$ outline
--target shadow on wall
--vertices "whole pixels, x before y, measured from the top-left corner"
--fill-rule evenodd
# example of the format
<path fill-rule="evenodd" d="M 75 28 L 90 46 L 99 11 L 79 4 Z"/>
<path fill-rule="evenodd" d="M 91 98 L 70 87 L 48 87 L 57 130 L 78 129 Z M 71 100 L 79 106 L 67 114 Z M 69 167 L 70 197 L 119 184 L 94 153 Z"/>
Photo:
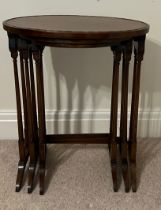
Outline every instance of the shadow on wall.
<path fill-rule="evenodd" d="M 89 49 L 69 49 L 55 48 L 51 48 L 51 55 L 54 72 L 55 81 L 56 85 L 56 108 L 58 112 L 64 108 L 62 103 L 63 97 L 67 97 L 67 103 L 65 108 L 68 110 L 67 115 L 69 115 L 64 118 L 71 119 L 70 113 L 72 113 L 72 110 L 79 110 L 75 114 L 74 119 L 76 119 L 74 125 L 72 127 L 69 122 L 64 122 L 64 133 L 68 133 L 72 132 L 78 133 L 82 132 L 81 120 L 76 120 L 78 119 L 82 119 L 82 110 L 87 109 L 85 104 L 90 104 L 90 110 L 95 110 L 99 107 L 102 102 L 98 96 L 100 89 L 104 92 L 106 92 L 106 94 L 102 100 L 107 102 L 105 107 L 109 108 L 107 104 L 111 102 L 105 99 L 109 99 L 111 94 L 107 87 L 111 87 L 112 70 L 111 72 L 112 64 L 112 53 L 109 49 L 105 48 Z M 88 125 L 88 129 L 90 132 L 94 132 L 92 122 L 93 116 L 90 117 L 90 121 Z M 54 130 L 56 133 L 59 132 L 58 124 L 57 120 L 54 124 Z M 62 80 L 66 86 L 67 92 L 62 93 Z M 51 84 L 50 80 L 47 84 Z M 92 115 L 93 112 L 90 112 Z M 67 94 L 67 96 L 64 95 Z"/>
<path fill-rule="evenodd" d="M 74 119 L 82 119 L 81 111 L 86 109 L 95 110 L 99 110 L 103 103 L 106 105 L 102 106 L 104 110 L 109 110 L 110 108 L 112 76 L 112 53 L 109 48 L 74 49 L 54 48 L 50 48 L 52 63 L 52 75 L 47 77 L 48 91 L 49 91 L 48 95 L 52 96 L 54 91 L 56 95 L 55 100 L 55 108 L 57 111 L 55 117 L 58 118 L 60 111 L 64 109 L 63 102 L 64 98 L 66 98 L 66 105 L 65 109 L 67 110 L 65 118 L 70 119 L 73 110 L 79 110 L 75 114 Z M 161 46 L 150 40 L 146 40 L 146 51 L 142 68 L 140 100 L 140 108 L 141 112 L 140 117 L 140 121 L 138 129 L 139 135 L 144 129 L 144 137 L 149 136 L 152 128 L 160 131 L 158 135 L 161 135 L 161 125 L 158 124 L 160 117 L 158 114 L 161 108 L 161 86 L 160 82 L 161 66 Z M 70 122 L 64 121 L 64 129 L 63 133 L 69 133 L 73 132 L 77 133 L 81 133 L 83 129 L 82 128 L 81 120 L 78 120 L 71 126 Z M 129 103 L 131 98 L 131 87 L 133 63 L 133 58 L 131 62 L 129 81 Z M 94 128 L 92 120 L 94 116 L 90 116 L 90 121 L 88 125 L 88 129 L 90 132 L 94 132 Z M 60 133 L 59 123 L 56 119 L 54 123 L 54 133 Z M 52 90 L 51 85 L 53 82 L 53 76 L 56 90 Z M 49 97 L 49 104 L 53 105 L 53 101 L 52 97 Z M 156 123 L 153 124 L 152 120 L 155 114 Z M 154 113 L 157 107 L 157 115 Z M 63 90 L 62 81 L 65 87 Z M 102 97 L 99 96 L 102 91 Z"/>
<path fill-rule="evenodd" d="M 142 67 L 141 83 L 140 98 L 140 107 L 141 113 L 142 113 L 146 112 L 144 116 L 140 116 L 140 122 L 138 128 L 138 133 L 140 133 L 142 129 L 143 131 L 144 129 L 144 137 L 160 137 L 161 135 L 161 114 L 160 116 L 161 110 L 161 78 L 161 44 L 155 42 L 155 41 L 147 39 L 146 44 L 144 60 Z"/>

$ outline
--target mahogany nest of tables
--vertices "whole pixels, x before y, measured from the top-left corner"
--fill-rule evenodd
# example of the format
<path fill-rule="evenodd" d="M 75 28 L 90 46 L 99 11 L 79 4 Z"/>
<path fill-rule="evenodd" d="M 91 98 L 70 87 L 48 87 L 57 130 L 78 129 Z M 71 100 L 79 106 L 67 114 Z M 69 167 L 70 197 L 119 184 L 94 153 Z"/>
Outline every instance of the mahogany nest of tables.
<path fill-rule="evenodd" d="M 43 194 L 45 189 L 45 179 L 46 147 L 47 143 L 66 144 L 83 143 L 108 144 L 110 157 L 113 186 L 114 191 L 118 191 L 119 187 L 118 176 L 118 155 L 120 156 L 122 168 L 121 173 L 123 177 L 125 186 L 125 191 L 129 192 L 131 188 L 135 193 L 137 189 L 136 166 L 137 132 L 138 106 L 139 102 L 140 77 L 141 63 L 143 59 L 146 35 L 149 30 L 149 25 L 140 21 L 111 17 L 82 16 L 48 15 L 38 16 L 19 17 L 7 20 L 3 22 L 3 28 L 7 31 L 9 39 L 9 48 L 13 62 L 15 82 L 17 109 L 18 132 L 19 136 L 18 144 L 19 146 L 19 159 L 16 186 L 16 192 L 20 191 L 26 165 L 29 160 L 28 175 L 28 192 L 32 193 L 36 165 L 39 159 L 39 172 L 40 194 Z M 45 109 L 42 53 L 45 46 L 72 48 L 103 47 L 109 46 L 113 53 L 113 70 L 111 102 L 111 110 L 110 129 L 109 133 L 95 134 L 90 133 L 86 134 L 58 134 L 48 135 L 46 132 Z M 128 85 L 129 65 L 133 50 L 134 52 L 133 85 L 132 91 L 131 110 L 129 132 L 129 138 L 127 134 L 128 125 L 127 121 L 128 103 Z M 117 130 L 118 94 L 120 63 L 122 59 L 122 76 L 120 126 L 120 134 L 117 136 Z M 19 54 L 20 68 L 18 70 L 17 60 Z M 24 122 L 22 119 L 22 113 L 24 113 Z M 34 69 L 33 60 L 35 61 L 35 67 Z"/>

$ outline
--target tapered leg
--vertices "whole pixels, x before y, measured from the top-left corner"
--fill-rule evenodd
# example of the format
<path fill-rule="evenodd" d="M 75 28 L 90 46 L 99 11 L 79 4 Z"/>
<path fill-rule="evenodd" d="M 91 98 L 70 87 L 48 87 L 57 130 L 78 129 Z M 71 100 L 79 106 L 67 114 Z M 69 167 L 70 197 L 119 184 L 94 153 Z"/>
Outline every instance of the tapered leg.
<path fill-rule="evenodd" d="M 16 183 L 16 192 L 19 192 L 21 188 L 24 172 L 28 158 L 28 149 L 24 139 L 23 126 L 22 118 L 21 99 L 19 81 L 18 71 L 17 62 L 17 58 L 18 54 L 17 47 L 17 38 L 11 35 L 9 35 L 9 47 L 11 54 L 12 59 L 13 58 L 14 75 L 15 81 L 16 99 L 17 109 L 17 114 L 18 128 L 19 142 L 18 140 L 19 150 L 19 155 L 20 159 L 18 165 L 18 169 Z M 23 90 L 22 91 L 23 93 Z"/>
<path fill-rule="evenodd" d="M 20 56 L 20 60 L 21 76 L 22 92 L 23 105 L 24 117 L 24 139 L 27 150 L 28 150 L 28 121 L 27 117 L 28 119 L 27 114 L 27 93 L 26 88 L 25 73 L 23 61 L 22 53 L 21 51 L 19 52 Z"/>
<path fill-rule="evenodd" d="M 122 87 L 121 106 L 121 110 L 120 129 L 120 138 L 121 140 L 120 149 L 122 164 L 122 173 L 125 185 L 125 191 L 129 193 L 130 187 L 129 166 L 128 155 L 128 151 L 127 132 L 127 127 L 128 109 L 128 85 L 129 67 L 129 63 L 131 59 L 132 47 L 132 42 L 130 41 L 127 42 L 123 43 L 122 48 L 123 46 L 123 62 L 122 67 L 123 65 L 122 72 Z"/>
<path fill-rule="evenodd" d="M 137 138 L 137 129 L 138 111 L 139 99 L 140 81 L 140 77 L 141 63 L 143 59 L 144 51 L 145 37 L 141 37 L 134 41 L 134 57 L 135 55 L 134 62 L 133 81 L 132 98 L 131 107 L 130 126 L 129 145 L 129 157 L 130 161 L 131 177 L 132 188 L 133 192 L 136 192 L 137 188 L 136 171 L 136 156 Z"/>
<path fill-rule="evenodd" d="M 41 195 L 44 194 L 44 190 L 45 172 L 46 154 L 46 147 L 45 138 L 46 134 L 45 115 L 45 111 L 44 92 L 43 75 L 43 71 L 42 54 L 43 48 L 39 46 L 35 46 L 34 48 L 33 46 L 33 56 L 35 61 L 36 69 L 37 90 L 37 94 L 38 110 L 38 115 L 39 133 L 39 177 L 40 189 L 40 193 Z"/>
<path fill-rule="evenodd" d="M 118 92 L 119 74 L 119 66 L 121 58 L 121 48 L 120 46 L 116 46 L 111 48 L 113 52 L 114 56 L 113 75 L 112 88 L 111 107 L 111 112 L 110 131 L 110 141 L 111 141 L 110 145 L 110 149 L 111 167 L 113 183 L 113 188 L 116 193 L 118 190 L 118 165 L 117 156 L 118 158 L 117 150 L 118 152 L 116 139 L 117 135 L 117 121 L 118 103 Z"/>
<path fill-rule="evenodd" d="M 29 168 L 29 174 L 28 187 L 28 191 L 29 193 L 32 192 L 33 185 L 33 181 L 36 167 L 38 156 L 39 149 L 38 146 L 38 134 L 37 117 L 36 103 L 35 92 L 35 85 L 34 72 L 33 65 L 32 54 L 32 50 L 30 47 L 29 52 L 29 58 L 30 74 L 30 78 L 31 96 L 31 102 L 32 118 L 32 131 L 33 141 L 31 145 L 30 143 L 30 153 L 32 154 L 30 163 Z"/>
<path fill-rule="evenodd" d="M 33 117 L 33 131 L 34 141 L 36 148 L 36 152 L 38 156 L 38 132 L 37 117 L 36 99 L 35 93 L 36 95 L 35 86 L 35 78 L 33 66 L 33 62 L 32 47 L 29 49 L 29 58 L 30 68 L 30 72 L 31 88 L 31 95 L 32 101 Z"/>
<path fill-rule="evenodd" d="M 22 65 L 25 71 L 24 71 L 26 90 L 26 99 L 27 109 L 27 113 L 28 131 L 28 147 L 30 158 L 28 173 L 28 193 L 31 193 L 33 189 L 33 184 L 35 171 L 37 159 L 36 148 L 35 143 L 36 141 L 34 133 L 35 135 L 34 117 L 36 110 L 34 109 L 33 102 L 33 95 L 34 95 L 31 82 L 32 81 L 31 76 L 31 72 L 34 70 L 30 67 L 29 69 L 29 46 L 27 42 L 25 40 L 19 39 L 19 46 L 20 56 L 22 60 Z"/>

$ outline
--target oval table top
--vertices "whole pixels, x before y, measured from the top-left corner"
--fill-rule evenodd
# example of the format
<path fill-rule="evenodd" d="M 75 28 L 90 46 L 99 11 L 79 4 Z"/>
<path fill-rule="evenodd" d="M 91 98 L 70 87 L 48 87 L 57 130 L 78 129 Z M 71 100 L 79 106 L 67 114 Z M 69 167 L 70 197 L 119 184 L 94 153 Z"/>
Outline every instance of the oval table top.
<path fill-rule="evenodd" d="M 149 25 L 143 22 L 134 20 L 120 18 L 110 17 L 89 16 L 67 15 L 43 15 L 39 16 L 34 16 L 18 17 L 7 20 L 3 22 L 3 27 L 7 32 L 23 36 L 32 37 L 50 38 L 50 39 L 54 38 L 59 39 L 86 39 L 90 40 L 95 39 L 119 39 L 134 38 L 138 36 L 144 36 L 149 30 Z"/>

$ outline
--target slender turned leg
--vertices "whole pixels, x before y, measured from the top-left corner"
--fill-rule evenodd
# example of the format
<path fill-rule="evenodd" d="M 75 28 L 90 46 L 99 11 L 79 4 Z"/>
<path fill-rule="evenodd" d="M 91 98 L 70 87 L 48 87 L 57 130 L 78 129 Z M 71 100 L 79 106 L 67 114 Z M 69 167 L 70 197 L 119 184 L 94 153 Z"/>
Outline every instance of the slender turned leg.
<path fill-rule="evenodd" d="M 38 150 L 39 152 L 38 145 L 38 135 L 37 118 L 36 102 L 35 91 L 35 81 L 34 76 L 33 61 L 32 54 L 32 50 L 30 47 L 29 52 L 29 63 L 30 69 L 29 73 L 30 77 L 30 83 L 31 93 L 30 91 L 31 97 L 31 108 L 32 118 L 31 116 L 32 124 L 32 136 L 33 140 L 31 144 L 30 145 L 30 160 L 29 171 L 28 188 L 28 192 L 31 193 L 33 189 L 33 184 L 35 172 L 38 156 Z"/>
<path fill-rule="evenodd" d="M 26 88 L 25 73 L 24 68 L 23 59 L 21 51 L 19 52 L 20 56 L 20 60 L 21 76 L 22 92 L 23 105 L 24 117 L 24 139 L 27 150 L 28 150 L 28 126 L 27 111 L 27 98 L 26 100 L 27 96 Z"/>
<path fill-rule="evenodd" d="M 19 49 L 21 57 L 23 61 L 21 62 L 24 64 L 22 64 L 25 70 L 25 74 L 26 90 L 26 95 L 27 109 L 27 113 L 28 131 L 28 147 L 29 151 L 30 159 L 28 174 L 28 193 L 31 193 L 33 189 L 33 184 L 35 171 L 37 159 L 34 135 L 35 131 L 34 130 L 34 113 L 32 97 L 33 93 L 31 82 L 31 67 L 29 73 L 29 62 L 28 64 L 29 58 L 29 47 L 26 41 L 21 39 L 19 41 Z"/>
<path fill-rule="evenodd" d="M 45 139 L 46 134 L 45 115 L 45 110 L 44 93 L 43 74 L 43 70 L 42 55 L 43 47 L 38 46 L 34 46 L 36 47 L 33 47 L 33 56 L 35 61 L 36 69 L 37 90 L 37 94 L 38 110 L 38 114 L 39 132 L 39 173 L 40 189 L 40 193 L 41 195 L 44 194 L 44 190 L 45 172 L 46 152 L 46 148 Z"/>
<path fill-rule="evenodd" d="M 31 86 L 32 101 L 33 113 L 33 130 L 34 140 L 36 147 L 38 147 L 38 133 L 37 118 L 36 102 L 35 89 L 35 82 L 33 64 L 32 48 L 30 48 L 29 53 L 30 69 Z M 36 148 L 37 150 L 36 152 L 38 153 L 38 148 Z"/>
<path fill-rule="evenodd" d="M 121 110 L 120 129 L 120 138 L 121 140 L 120 149 L 122 164 L 122 173 L 125 185 L 125 191 L 129 193 L 130 187 L 129 166 L 128 157 L 128 151 L 127 132 L 127 127 L 128 109 L 128 85 L 129 67 L 129 63 L 131 59 L 132 47 L 132 42 L 130 41 L 123 43 L 123 57 L 122 80 L 122 91 L 121 106 Z"/>
<path fill-rule="evenodd" d="M 111 48 L 113 52 L 114 56 L 113 76 L 112 86 L 112 90 L 111 107 L 111 113 L 110 130 L 110 134 L 111 142 L 110 149 L 111 167 L 113 183 L 113 188 L 116 193 L 118 190 L 118 173 L 117 150 L 117 144 L 116 140 L 117 134 L 117 120 L 118 102 L 118 92 L 119 74 L 119 66 L 121 58 L 121 48 L 120 46 L 116 46 Z"/>
<path fill-rule="evenodd" d="M 134 62 L 133 81 L 132 97 L 131 108 L 130 126 L 129 145 L 129 157 L 130 161 L 131 177 L 132 188 L 133 192 L 136 192 L 137 188 L 136 171 L 136 156 L 137 138 L 137 127 L 138 111 L 139 99 L 140 81 L 140 77 L 141 63 L 143 59 L 144 51 L 145 37 L 141 37 L 137 39 L 139 40 L 135 40 L 134 45 L 134 56 L 135 54 Z"/>
<path fill-rule="evenodd" d="M 30 48 L 29 53 L 30 70 L 31 88 L 32 91 L 31 92 L 32 97 L 31 95 L 32 101 L 33 117 L 33 131 L 34 141 L 36 148 L 35 147 L 36 151 L 36 155 L 38 158 L 38 132 L 37 117 L 36 101 L 36 98 L 35 93 L 36 95 L 35 88 L 35 78 L 33 66 L 33 61 L 32 48 Z"/>
<path fill-rule="evenodd" d="M 18 54 L 17 49 L 17 39 L 14 37 L 10 35 L 9 36 L 9 47 L 11 54 L 12 59 L 13 58 L 14 73 L 15 81 L 16 99 L 17 109 L 17 114 L 18 128 L 19 142 L 18 140 L 19 150 L 19 155 L 20 159 L 18 165 L 18 169 L 16 183 L 16 192 L 19 192 L 21 188 L 24 172 L 28 158 L 28 155 L 27 146 L 25 143 L 23 131 L 22 115 L 21 104 L 20 93 L 19 80 L 17 64 L 17 58 Z"/>

